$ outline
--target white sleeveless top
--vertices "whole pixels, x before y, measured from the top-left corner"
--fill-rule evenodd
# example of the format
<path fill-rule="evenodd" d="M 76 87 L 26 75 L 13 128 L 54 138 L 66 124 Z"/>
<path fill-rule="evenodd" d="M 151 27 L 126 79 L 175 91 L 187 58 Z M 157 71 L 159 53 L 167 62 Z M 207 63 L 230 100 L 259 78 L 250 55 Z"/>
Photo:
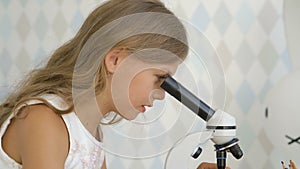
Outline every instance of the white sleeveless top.
<path fill-rule="evenodd" d="M 67 114 L 61 115 L 66 125 L 68 131 L 70 148 L 69 149 L 68 155 L 65 162 L 65 169 L 101 169 L 102 165 L 104 161 L 104 152 L 101 147 L 102 147 L 102 142 L 100 142 L 93 137 L 83 125 L 78 118 L 74 112 L 72 112 Z M 2 147 L 2 138 L 10 122 L 13 117 L 13 113 L 2 125 L 0 129 L 0 169 L 21 169 L 22 165 L 19 164 L 5 153 Z M 40 97 L 48 101 L 51 105 L 60 110 L 64 110 L 68 107 L 63 100 L 59 97 L 55 95 L 45 95 Z M 41 101 L 37 100 L 31 100 L 20 106 L 20 108 L 27 105 L 32 105 L 42 103 Z"/>

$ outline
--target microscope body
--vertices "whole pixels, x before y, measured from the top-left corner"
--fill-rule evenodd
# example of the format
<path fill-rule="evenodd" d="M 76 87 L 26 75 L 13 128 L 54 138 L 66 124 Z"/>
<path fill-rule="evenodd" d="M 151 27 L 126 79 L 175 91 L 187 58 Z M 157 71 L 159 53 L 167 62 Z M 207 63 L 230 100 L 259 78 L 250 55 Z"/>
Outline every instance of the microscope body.
<path fill-rule="evenodd" d="M 212 131 L 212 135 L 210 139 L 215 143 L 215 147 L 217 163 L 218 169 L 225 169 L 226 167 L 227 152 L 231 152 L 236 159 L 242 158 L 243 154 L 238 144 L 239 141 L 236 137 L 236 125 L 235 118 L 229 114 L 221 110 L 216 110 L 214 114 L 207 122 L 207 124 L 206 129 Z M 195 159 L 199 157 L 202 151 L 201 147 L 197 147 L 197 149 L 190 155 Z"/>
<path fill-rule="evenodd" d="M 216 157 L 217 161 L 218 169 L 224 169 L 226 168 L 226 164 L 227 152 L 231 152 L 233 156 L 237 159 L 240 159 L 243 155 L 243 153 L 238 144 L 239 140 L 236 137 L 236 122 L 234 117 L 227 113 L 223 111 L 218 109 L 219 110 L 216 110 L 213 116 L 207 121 L 207 125 L 206 128 L 213 131 L 211 139 L 215 144 Z"/>
<path fill-rule="evenodd" d="M 226 169 L 226 164 L 227 152 L 231 152 L 236 159 L 240 159 L 243 155 L 243 153 L 238 144 L 239 139 L 235 138 L 236 136 L 236 122 L 234 117 L 227 113 L 221 110 L 214 110 L 179 83 L 171 77 L 167 77 L 161 86 L 163 89 L 183 104 L 196 114 L 201 118 L 207 122 L 206 130 L 212 130 L 212 135 L 211 140 L 215 143 L 215 147 L 218 169 Z M 202 151 L 201 147 L 197 147 L 199 148 L 190 155 L 194 158 L 198 158 Z"/>
<path fill-rule="evenodd" d="M 207 121 L 207 126 L 205 127 L 209 130 L 213 130 L 212 138 L 211 139 L 214 143 L 219 144 L 223 144 L 232 140 L 236 135 L 236 122 L 234 117 L 227 113 L 219 109 L 217 110 L 216 110 L 213 116 Z"/>

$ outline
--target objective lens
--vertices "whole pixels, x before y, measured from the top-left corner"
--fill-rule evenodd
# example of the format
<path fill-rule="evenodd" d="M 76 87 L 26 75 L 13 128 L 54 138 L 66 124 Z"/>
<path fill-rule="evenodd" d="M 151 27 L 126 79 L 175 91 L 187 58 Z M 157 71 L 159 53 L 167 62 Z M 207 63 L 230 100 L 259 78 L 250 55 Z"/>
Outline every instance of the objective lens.
<path fill-rule="evenodd" d="M 232 154 L 236 159 L 240 159 L 243 155 L 243 153 L 239 145 L 237 144 L 233 145 L 235 146 L 230 147 L 230 149 L 229 149 Z"/>
<path fill-rule="evenodd" d="M 216 152 L 217 164 L 218 169 L 225 169 L 226 167 L 226 159 L 227 157 L 225 149 L 224 151 L 218 151 Z"/>

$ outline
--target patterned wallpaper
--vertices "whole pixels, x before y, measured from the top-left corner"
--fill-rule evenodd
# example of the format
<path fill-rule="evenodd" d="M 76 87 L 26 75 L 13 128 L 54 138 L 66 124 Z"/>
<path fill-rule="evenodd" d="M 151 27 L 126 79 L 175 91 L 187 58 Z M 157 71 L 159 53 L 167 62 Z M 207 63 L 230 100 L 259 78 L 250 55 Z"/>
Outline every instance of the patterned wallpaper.
<path fill-rule="evenodd" d="M 207 37 L 218 53 L 224 70 L 225 78 L 226 100 L 223 109 L 234 116 L 237 120 L 238 129 L 237 134 L 240 139 L 240 144 L 245 154 L 242 160 L 238 161 L 228 156 L 228 164 L 233 168 L 250 169 L 259 168 L 264 169 L 279 168 L 281 159 L 286 161 L 291 158 L 299 164 L 299 146 L 297 142 L 290 145 L 289 149 L 281 149 L 268 133 L 277 131 L 275 127 L 271 132 L 266 124 L 268 119 L 266 112 L 266 100 L 270 92 L 283 78 L 291 73 L 292 67 L 287 49 L 283 15 L 283 0 L 218 0 L 214 1 L 196 0 L 165 0 L 167 6 L 183 19 L 191 23 Z M 15 83 L 34 66 L 41 66 L 54 49 L 72 37 L 78 29 L 86 16 L 100 2 L 95 0 L 64 0 L 0 0 L 0 101 L 4 98 L 7 93 L 12 90 Z M 161 168 L 168 164 L 166 168 L 194 168 L 202 160 L 210 161 L 214 160 L 214 155 L 212 143 L 205 143 L 206 153 L 198 160 L 191 160 L 184 156 L 173 157 L 166 163 L 167 152 L 143 159 L 130 159 L 116 156 L 108 153 L 108 168 L 128 168 L 132 169 Z M 196 135 L 187 136 L 190 137 L 181 143 L 184 148 L 195 144 Z M 154 148 L 163 143 L 154 142 L 139 146 L 141 148 Z M 177 120 L 179 124 L 178 130 L 186 124 L 181 119 Z M 167 126 L 162 123 L 153 130 L 160 130 Z M 115 144 L 120 146 L 120 139 L 111 139 Z M 126 128 L 126 122 L 114 128 Z M 177 145 L 178 151 L 181 152 L 185 149 Z M 196 125 L 191 131 L 196 131 L 200 127 Z M 179 139 L 179 137 L 166 137 L 166 139 Z M 278 124 L 278 121 L 273 121 L 272 124 Z M 133 148 L 138 145 L 131 145 Z"/>

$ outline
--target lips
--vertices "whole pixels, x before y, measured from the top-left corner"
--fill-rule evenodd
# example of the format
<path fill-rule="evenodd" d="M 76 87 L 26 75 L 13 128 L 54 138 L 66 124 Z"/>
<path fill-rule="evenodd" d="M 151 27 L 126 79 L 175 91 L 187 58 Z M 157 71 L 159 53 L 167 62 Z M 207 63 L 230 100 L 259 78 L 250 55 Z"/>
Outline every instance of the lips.
<path fill-rule="evenodd" d="M 143 114 L 146 110 L 146 107 L 152 107 L 154 105 L 150 104 L 148 105 L 144 105 L 140 106 L 143 108 L 141 108 L 141 112 L 143 112 Z"/>
<path fill-rule="evenodd" d="M 145 106 L 141 106 L 142 108 L 141 107 L 141 111 L 143 114 L 146 110 Z"/>

